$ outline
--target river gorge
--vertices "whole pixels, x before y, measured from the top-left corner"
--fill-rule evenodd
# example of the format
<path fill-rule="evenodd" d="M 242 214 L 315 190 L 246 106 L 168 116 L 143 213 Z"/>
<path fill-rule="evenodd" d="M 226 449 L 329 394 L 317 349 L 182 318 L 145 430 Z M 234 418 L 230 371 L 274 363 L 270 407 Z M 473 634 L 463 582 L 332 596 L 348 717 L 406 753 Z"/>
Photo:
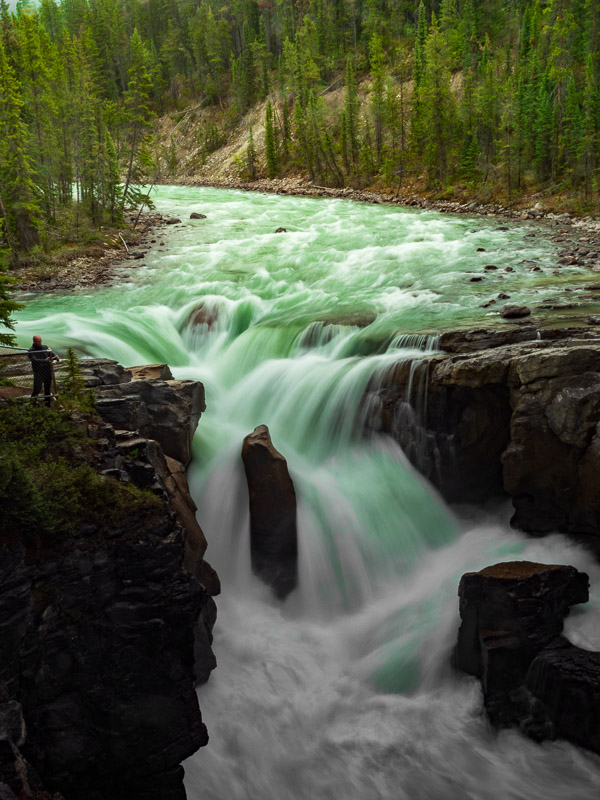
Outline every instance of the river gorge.
<path fill-rule="evenodd" d="M 593 800 L 600 789 L 599 758 L 564 742 L 532 743 L 516 730 L 492 731 L 483 717 L 479 682 L 453 673 L 449 663 L 458 625 L 457 585 L 463 572 L 514 559 L 570 564 L 590 574 L 591 602 L 571 614 L 565 632 L 583 648 L 600 649 L 600 570 L 587 551 L 557 533 L 535 540 L 510 528 L 511 503 L 496 495 L 480 506 L 448 506 L 434 488 L 417 473 L 396 440 L 377 431 L 365 396 L 395 367 L 438 354 L 442 333 L 476 327 L 507 327 L 498 312 L 506 302 L 532 307 L 535 328 L 569 323 L 596 310 L 592 273 L 575 264 L 557 268 L 558 248 L 545 226 L 349 202 L 180 187 L 159 187 L 154 200 L 159 210 L 184 220 L 159 232 L 141 267 L 125 264 L 117 284 L 91 292 L 26 296 L 26 308 L 16 315 L 18 344 L 26 346 L 37 332 L 60 353 L 71 346 L 81 355 L 109 357 L 126 365 L 167 362 L 176 378 L 203 381 L 207 407 L 194 440 L 194 460 L 187 475 L 208 545 L 207 557 L 223 580 L 214 647 L 219 667 L 197 692 L 211 742 L 185 763 L 187 795 L 192 800 L 422 799 Z M 240 454 L 243 438 L 260 424 L 268 425 L 275 446 L 287 459 L 298 497 L 299 585 L 282 604 L 250 573 L 248 496 Z M 415 371 L 411 386 L 425 403 L 427 386 Z M 205 219 L 189 220 L 191 212 L 207 215 Z"/>

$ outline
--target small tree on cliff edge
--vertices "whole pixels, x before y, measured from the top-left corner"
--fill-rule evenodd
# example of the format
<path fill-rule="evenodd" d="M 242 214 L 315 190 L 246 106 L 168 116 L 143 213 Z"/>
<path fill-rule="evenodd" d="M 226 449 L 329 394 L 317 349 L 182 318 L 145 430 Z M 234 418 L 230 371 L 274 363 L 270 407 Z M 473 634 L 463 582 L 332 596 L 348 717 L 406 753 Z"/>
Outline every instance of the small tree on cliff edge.
<path fill-rule="evenodd" d="M 9 288 L 14 280 L 6 274 L 6 267 L 3 263 L 3 256 L 7 251 L 0 250 L 0 344 L 11 345 L 14 343 L 14 337 L 9 331 L 13 330 L 14 326 L 12 318 L 12 313 L 23 306 L 15 301 L 10 297 Z M 2 366 L 0 358 L 0 368 Z"/>
<path fill-rule="evenodd" d="M 266 104 L 265 119 L 265 142 L 266 158 L 267 174 L 270 180 L 278 174 L 278 164 L 277 151 L 273 121 L 273 112 L 270 100 Z"/>

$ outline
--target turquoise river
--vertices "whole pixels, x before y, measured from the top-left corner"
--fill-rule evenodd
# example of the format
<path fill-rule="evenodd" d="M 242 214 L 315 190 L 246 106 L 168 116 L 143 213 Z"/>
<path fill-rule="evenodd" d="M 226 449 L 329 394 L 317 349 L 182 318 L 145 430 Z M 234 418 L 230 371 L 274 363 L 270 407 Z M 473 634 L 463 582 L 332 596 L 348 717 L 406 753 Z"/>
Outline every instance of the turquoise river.
<path fill-rule="evenodd" d="M 567 633 L 581 646 L 600 648 L 600 568 L 589 564 L 585 553 L 558 535 L 531 540 L 508 528 L 509 508 L 451 510 L 413 470 L 394 441 L 378 436 L 363 438 L 354 423 L 367 382 L 397 359 L 416 357 L 436 340 L 410 334 L 433 334 L 463 326 L 499 324 L 500 292 L 516 303 L 533 305 L 579 294 L 591 276 L 575 266 L 556 272 L 557 248 L 537 227 L 394 207 L 210 189 L 161 187 L 154 198 L 159 211 L 179 216 L 183 222 L 162 232 L 139 268 L 125 262 L 117 284 L 91 292 L 28 296 L 26 308 L 17 315 L 17 339 L 26 346 L 35 332 L 59 352 L 72 345 L 81 355 L 107 356 L 127 365 L 167 361 L 176 377 L 200 379 L 206 386 L 208 408 L 199 425 L 189 479 L 209 545 L 207 556 L 224 581 L 214 642 L 219 666 L 198 696 L 210 737 L 209 745 L 185 763 L 188 798 L 195 800 L 590 800 L 600 793 L 600 759 L 561 742 L 534 744 L 515 731 L 492 732 L 484 718 L 479 683 L 453 674 L 448 664 L 458 621 L 457 585 L 462 572 L 513 558 L 569 563 L 590 572 L 592 602 L 569 618 Z M 261 423 L 268 424 L 275 446 L 286 456 L 299 498 L 300 585 L 282 606 L 252 576 L 249 568 L 247 495 L 240 456 L 242 438 Z M 206 220 L 189 220 L 192 211 L 206 214 Z"/>

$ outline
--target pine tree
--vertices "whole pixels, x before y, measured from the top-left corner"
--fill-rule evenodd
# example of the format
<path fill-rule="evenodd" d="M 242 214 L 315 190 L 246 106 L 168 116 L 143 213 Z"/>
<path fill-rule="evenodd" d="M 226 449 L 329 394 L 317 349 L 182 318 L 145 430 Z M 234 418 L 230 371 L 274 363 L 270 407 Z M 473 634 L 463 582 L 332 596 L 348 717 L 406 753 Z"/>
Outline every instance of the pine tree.
<path fill-rule="evenodd" d="M 600 81 L 597 80 L 593 55 L 588 56 L 586 67 L 584 97 L 583 101 L 584 113 L 583 163 L 585 199 L 589 201 L 598 178 L 600 139 Z"/>
<path fill-rule="evenodd" d="M 344 114 L 345 135 L 347 143 L 348 153 L 348 160 L 353 169 L 358 165 L 359 152 L 358 130 L 359 120 L 359 102 L 354 61 L 352 56 L 348 56 L 346 66 L 346 86 L 345 91 Z"/>
<path fill-rule="evenodd" d="M 304 112 L 303 107 L 297 98 L 294 109 L 294 124 L 295 134 L 294 138 L 296 143 L 298 160 L 302 163 L 310 175 L 311 181 L 315 181 L 315 168 L 312 147 Z"/>
<path fill-rule="evenodd" d="M 568 175 L 573 185 L 577 186 L 583 177 L 583 163 L 585 122 L 580 97 L 572 76 L 567 85 L 563 116 L 563 135 L 561 141 L 562 148 L 561 159 L 564 163 Z"/>
<path fill-rule="evenodd" d="M 246 159 L 247 169 L 250 180 L 256 180 L 256 152 L 254 142 L 252 125 L 250 122 L 248 130 L 248 142 L 246 150 Z"/>
<path fill-rule="evenodd" d="M 427 36 L 427 16 L 425 7 L 422 0 L 420 0 L 418 11 L 417 25 L 414 49 L 414 77 L 417 90 L 424 78 L 425 70 L 425 47 Z"/>
<path fill-rule="evenodd" d="M 50 47 L 37 15 L 21 14 L 18 17 L 18 33 L 20 41 L 20 66 L 21 86 L 24 105 L 28 110 L 31 120 L 32 139 L 35 143 L 36 183 L 41 190 L 41 200 L 47 219 L 54 215 L 54 159 L 58 146 L 55 135 L 56 129 L 56 112 L 53 94 L 51 90 L 50 73 L 51 62 L 48 58 Z"/>
<path fill-rule="evenodd" d="M 273 123 L 273 112 L 270 100 L 267 102 L 265 114 L 265 148 L 267 171 L 267 176 L 271 179 L 277 175 L 278 171 L 278 165 L 277 148 L 275 139 L 275 135 Z"/>
<path fill-rule="evenodd" d="M 147 66 L 148 54 L 136 27 L 130 41 L 130 67 L 128 71 L 128 87 L 125 96 L 125 104 L 129 126 L 129 152 L 127 170 L 121 208 L 121 213 L 126 205 L 136 206 L 142 201 L 143 193 L 140 186 L 146 182 L 153 163 L 148 151 L 150 122 L 153 114 L 149 106 L 149 100 L 151 85 L 151 79 Z"/>
<path fill-rule="evenodd" d="M 489 172 L 495 157 L 495 144 L 500 125 L 500 94 L 498 90 L 499 84 L 496 67 L 490 56 L 490 46 L 489 39 L 486 39 L 477 71 L 478 87 L 476 98 L 477 132 L 484 168 L 484 183 L 488 178 Z"/>
<path fill-rule="evenodd" d="M 22 308 L 22 305 L 14 301 L 10 294 L 10 287 L 15 281 L 7 275 L 5 266 L 0 262 L 0 344 L 11 345 L 14 343 L 14 336 L 7 331 L 14 330 L 14 323 L 12 315 L 16 310 Z M 3 206 L 2 197 L 0 193 L 0 217 L 2 217 L 3 211 Z"/>
<path fill-rule="evenodd" d="M 456 116 L 455 101 L 450 89 L 450 75 L 448 67 L 448 54 L 437 18 L 434 14 L 425 47 L 425 73 L 423 79 L 423 109 L 426 131 L 426 153 L 428 174 L 433 182 L 442 187 L 445 183 L 451 166 L 450 157 L 456 126 Z"/>
<path fill-rule="evenodd" d="M 552 176 L 552 151 L 553 129 L 553 116 L 552 85 L 547 73 L 537 81 L 537 94 L 535 110 L 535 122 L 533 130 L 534 152 L 534 164 L 538 179 L 542 182 L 548 181 Z"/>
<path fill-rule="evenodd" d="M 384 136 L 384 97 L 385 59 L 381 37 L 374 33 L 370 43 L 371 71 L 372 78 L 371 107 L 374 131 L 375 148 L 377 165 L 381 167 Z"/>
<path fill-rule="evenodd" d="M 27 128 L 22 119 L 23 102 L 15 75 L 7 60 L 3 44 L 0 40 L 0 188 L 8 227 L 14 235 L 17 248 L 26 251 L 39 244 L 39 234 L 38 230 L 40 215 L 34 171 L 28 149 L 29 138 Z"/>

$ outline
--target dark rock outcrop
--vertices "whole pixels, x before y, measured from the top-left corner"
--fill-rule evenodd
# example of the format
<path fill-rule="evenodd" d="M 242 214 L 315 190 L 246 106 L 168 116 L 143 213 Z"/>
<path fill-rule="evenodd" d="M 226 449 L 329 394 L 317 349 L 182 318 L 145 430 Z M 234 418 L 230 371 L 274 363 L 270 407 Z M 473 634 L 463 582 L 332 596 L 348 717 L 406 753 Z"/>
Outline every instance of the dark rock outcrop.
<path fill-rule="evenodd" d="M 0 790 L 19 795 L 28 785 L 40 799 L 47 797 L 42 788 L 63 792 L 71 800 L 123 800 L 138 796 L 148 800 L 185 800 L 180 762 L 206 743 L 207 737 L 196 698 L 195 685 L 207 680 L 216 663 L 211 646 L 217 607 L 212 597 L 220 592 L 219 578 L 203 557 L 207 542 L 195 518 L 195 506 L 189 493 L 183 460 L 188 457 L 191 439 L 204 404 L 203 386 L 192 381 L 164 381 L 166 365 L 127 370 L 106 359 L 81 361 L 86 384 L 92 385 L 107 413 L 104 419 L 81 416 L 79 422 L 90 438 L 89 462 L 100 474 L 147 489 L 161 500 L 131 514 L 124 527 L 105 530 L 91 520 L 68 539 L 56 540 L 42 530 L 35 545 L 17 537 L 6 537 L 0 545 Z M 144 371 L 147 379 L 131 381 L 131 374 Z M 118 430 L 108 421 L 119 409 Z M 164 454 L 166 448 L 179 454 L 181 461 Z"/>
<path fill-rule="evenodd" d="M 492 566 L 475 573 L 467 573 L 462 577 L 459 588 L 461 624 L 454 656 L 455 667 L 481 679 L 487 713 L 493 725 L 504 726 L 516 724 L 529 736 L 537 740 L 562 737 L 600 753 L 600 654 L 583 650 L 573 645 L 562 636 L 563 620 L 572 605 L 586 602 L 588 598 L 588 576 L 569 566 L 539 564 L 530 562 L 512 562 Z"/>
<path fill-rule="evenodd" d="M 511 413 L 508 388 L 495 384 L 478 386 L 450 385 L 432 380 L 432 368 L 437 361 L 426 356 L 422 364 L 404 363 L 386 373 L 369 388 L 367 425 L 373 430 L 390 434 L 401 446 L 413 465 L 434 484 L 449 502 L 483 502 L 491 497 L 504 494 L 501 457 L 510 440 L 509 428 Z"/>
<path fill-rule="evenodd" d="M 204 388 L 200 382 L 188 380 L 135 380 L 125 383 L 97 387 L 97 408 L 100 415 L 117 429 L 135 430 L 145 437 L 154 439 L 159 442 L 165 454 L 187 465 L 191 459 L 192 440 L 201 414 L 205 409 Z"/>
<path fill-rule="evenodd" d="M 251 548 L 251 559 L 253 571 L 272 588 L 278 598 L 284 599 L 297 585 L 297 554 L 296 499 L 293 483 L 289 474 L 286 460 L 273 446 L 267 426 L 261 424 L 243 440 L 242 456 L 249 491 Z"/>
<path fill-rule="evenodd" d="M 0 661 L 0 679 L 22 709 L 27 731 L 25 753 L 48 789 L 61 791 L 71 800 L 115 800 L 133 797 L 185 799 L 180 762 L 208 741 L 194 689 L 194 629 L 207 595 L 198 582 L 182 568 L 184 535 L 176 520 L 164 514 L 133 515 L 126 530 L 112 530 L 101 536 L 84 527 L 57 556 L 33 560 L 21 543 L 4 544 L 0 563 L 0 628 L 3 645 Z"/>
<path fill-rule="evenodd" d="M 600 754 L 600 653 L 587 651 L 576 647 L 563 638 L 551 646 L 542 650 L 531 664 L 527 674 L 525 686 L 529 694 L 536 698 L 537 719 L 531 715 L 526 721 L 526 728 L 531 736 L 537 734 L 539 729 L 531 724 L 542 719 L 542 732 L 549 730 L 550 734 L 554 734 L 594 751 Z"/>
<path fill-rule="evenodd" d="M 196 212 L 192 212 L 190 215 L 190 219 L 207 219 L 206 215 Z"/>
<path fill-rule="evenodd" d="M 513 526 L 537 535 L 553 531 L 563 531 L 588 544 L 600 555 L 600 499 L 596 487 L 600 456 L 600 336 L 596 328 L 537 330 L 529 326 L 519 330 L 457 332 L 440 336 L 440 346 L 449 352 L 424 356 L 419 365 L 403 361 L 370 385 L 367 394 L 367 427 L 393 435 L 402 445 L 414 465 L 437 486 L 448 501 L 479 502 L 495 495 L 510 494 L 514 505 Z"/>

